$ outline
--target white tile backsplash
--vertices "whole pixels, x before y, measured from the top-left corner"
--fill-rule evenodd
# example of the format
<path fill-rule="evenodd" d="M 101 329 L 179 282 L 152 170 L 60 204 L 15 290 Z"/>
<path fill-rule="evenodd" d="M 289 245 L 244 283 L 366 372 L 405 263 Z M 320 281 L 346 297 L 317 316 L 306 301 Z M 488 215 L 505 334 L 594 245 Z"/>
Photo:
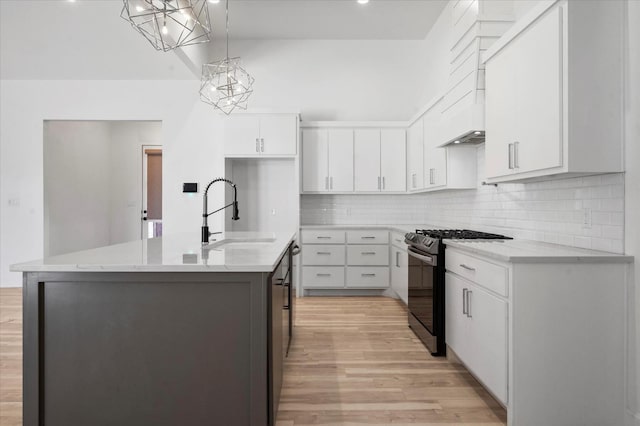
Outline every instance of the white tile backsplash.
<path fill-rule="evenodd" d="M 307 225 L 332 224 L 342 225 L 355 224 L 410 224 L 457 228 L 468 228 L 483 231 L 500 233 L 513 237 L 621 253 L 624 247 L 624 175 L 619 173 L 603 175 L 569 178 L 526 183 L 511 183 L 495 186 L 482 186 L 479 179 L 478 189 L 439 191 L 419 194 L 399 195 L 302 195 L 301 200 L 301 223 Z M 484 176 L 484 145 L 478 147 L 478 176 Z M 591 209 L 591 227 L 583 225 L 585 214 L 583 209 Z"/>

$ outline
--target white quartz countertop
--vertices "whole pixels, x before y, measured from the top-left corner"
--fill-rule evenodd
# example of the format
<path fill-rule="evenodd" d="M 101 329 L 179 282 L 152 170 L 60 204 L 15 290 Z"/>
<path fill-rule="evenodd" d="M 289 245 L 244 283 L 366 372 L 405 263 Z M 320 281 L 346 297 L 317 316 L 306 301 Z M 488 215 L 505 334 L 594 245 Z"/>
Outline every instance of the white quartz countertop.
<path fill-rule="evenodd" d="M 411 232 L 415 232 L 416 229 L 438 229 L 439 227 L 428 225 L 404 224 L 383 224 L 363 225 L 356 224 L 352 225 L 300 225 L 301 230 L 308 229 L 353 229 L 357 230 L 362 229 L 389 229 L 393 231 L 404 233 Z"/>
<path fill-rule="evenodd" d="M 527 240 L 454 240 L 448 239 L 443 241 L 448 248 L 454 248 L 482 256 L 502 261 L 516 263 L 562 263 L 567 262 L 571 263 L 578 262 L 596 263 L 600 262 L 617 263 L 626 263 L 633 262 L 634 257 L 619 254 L 560 245 Z"/>
<path fill-rule="evenodd" d="M 295 232 L 262 233 L 246 232 L 230 232 L 213 236 L 218 240 L 204 247 L 200 244 L 200 234 L 179 234 L 144 240 L 140 240 L 55 256 L 29 262 L 11 265 L 11 271 L 30 272 L 216 272 L 270 272 L 274 270 L 279 260 L 295 237 Z"/>

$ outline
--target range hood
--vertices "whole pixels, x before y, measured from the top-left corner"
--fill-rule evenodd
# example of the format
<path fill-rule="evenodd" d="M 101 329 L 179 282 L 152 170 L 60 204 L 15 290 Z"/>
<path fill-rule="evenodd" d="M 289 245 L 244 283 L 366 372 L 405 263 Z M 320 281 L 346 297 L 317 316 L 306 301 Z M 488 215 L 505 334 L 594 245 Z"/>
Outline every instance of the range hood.
<path fill-rule="evenodd" d="M 440 117 L 436 130 L 436 146 L 440 147 L 452 145 L 475 144 L 483 143 L 485 134 L 485 73 L 482 54 L 513 25 L 512 11 L 513 5 L 512 1 L 496 0 L 475 0 L 471 2 L 451 2 L 452 21 L 449 77 L 447 89 L 439 106 Z"/>

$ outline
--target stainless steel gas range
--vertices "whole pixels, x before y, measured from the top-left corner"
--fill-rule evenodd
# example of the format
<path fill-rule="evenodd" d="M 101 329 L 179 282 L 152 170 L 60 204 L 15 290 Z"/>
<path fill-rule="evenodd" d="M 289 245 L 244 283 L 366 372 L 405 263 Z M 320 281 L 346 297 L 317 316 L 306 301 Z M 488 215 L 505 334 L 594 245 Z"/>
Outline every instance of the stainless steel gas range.
<path fill-rule="evenodd" d="M 442 356 L 446 355 L 445 336 L 445 246 L 442 241 L 446 239 L 512 239 L 505 236 L 468 230 L 416 230 L 416 233 L 407 233 L 404 240 L 409 246 L 408 289 L 409 325 L 414 332 L 423 342 L 433 356 Z"/>

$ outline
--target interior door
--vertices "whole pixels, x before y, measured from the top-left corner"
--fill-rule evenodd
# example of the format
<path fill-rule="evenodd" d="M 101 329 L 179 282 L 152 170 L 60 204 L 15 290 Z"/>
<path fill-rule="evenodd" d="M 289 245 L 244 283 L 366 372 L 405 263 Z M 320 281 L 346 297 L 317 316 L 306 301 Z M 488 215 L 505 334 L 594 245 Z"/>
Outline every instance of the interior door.
<path fill-rule="evenodd" d="M 383 180 L 382 189 L 383 192 L 402 192 L 406 191 L 406 133 L 404 129 L 381 129 L 380 158 L 381 165 L 380 169 Z"/>
<path fill-rule="evenodd" d="M 523 32 L 514 42 L 517 53 L 518 82 L 515 95 L 517 101 L 516 108 L 517 126 L 516 173 L 539 170 L 562 166 L 562 76 L 563 72 L 562 51 L 562 8 L 555 8 Z"/>
<path fill-rule="evenodd" d="M 302 177 L 303 191 L 310 191 L 315 192 L 328 190 L 328 132 L 324 129 L 304 129 L 302 133 Z"/>
<path fill-rule="evenodd" d="M 260 144 L 259 117 L 248 114 L 239 114 L 226 117 L 225 124 L 225 154 L 230 155 L 238 155 L 255 156 L 260 155 Z"/>
<path fill-rule="evenodd" d="M 381 181 L 380 166 L 381 158 L 380 139 L 381 135 L 379 129 L 357 129 L 354 133 L 354 187 L 355 191 L 361 191 L 376 192 L 381 190 Z"/>
<path fill-rule="evenodd" d="M 143 163 L 142 190 L 142 204 L 143 208 L 141 218 L 141 238 L 144 239 L 162 236 L 162 147 L 154 145 L 144 145 L 142 148 Z"/>
<path fill-rule="evenodd" d="M 338 192 L 352 192 L 354 189 L 354 170 L 353 166 L 354 154 L 353 130 L 347 129 L 331 129 L 328 137 L 329 145 L 329 186 L 331 191 Z"/>
<path fill-rule="evenodd" d="M 265 155 L 295 155 L 296 151 L 297 117 L 289 114 L 269 114 L 260 116 L 260 125 L 261 153 Z"/>

